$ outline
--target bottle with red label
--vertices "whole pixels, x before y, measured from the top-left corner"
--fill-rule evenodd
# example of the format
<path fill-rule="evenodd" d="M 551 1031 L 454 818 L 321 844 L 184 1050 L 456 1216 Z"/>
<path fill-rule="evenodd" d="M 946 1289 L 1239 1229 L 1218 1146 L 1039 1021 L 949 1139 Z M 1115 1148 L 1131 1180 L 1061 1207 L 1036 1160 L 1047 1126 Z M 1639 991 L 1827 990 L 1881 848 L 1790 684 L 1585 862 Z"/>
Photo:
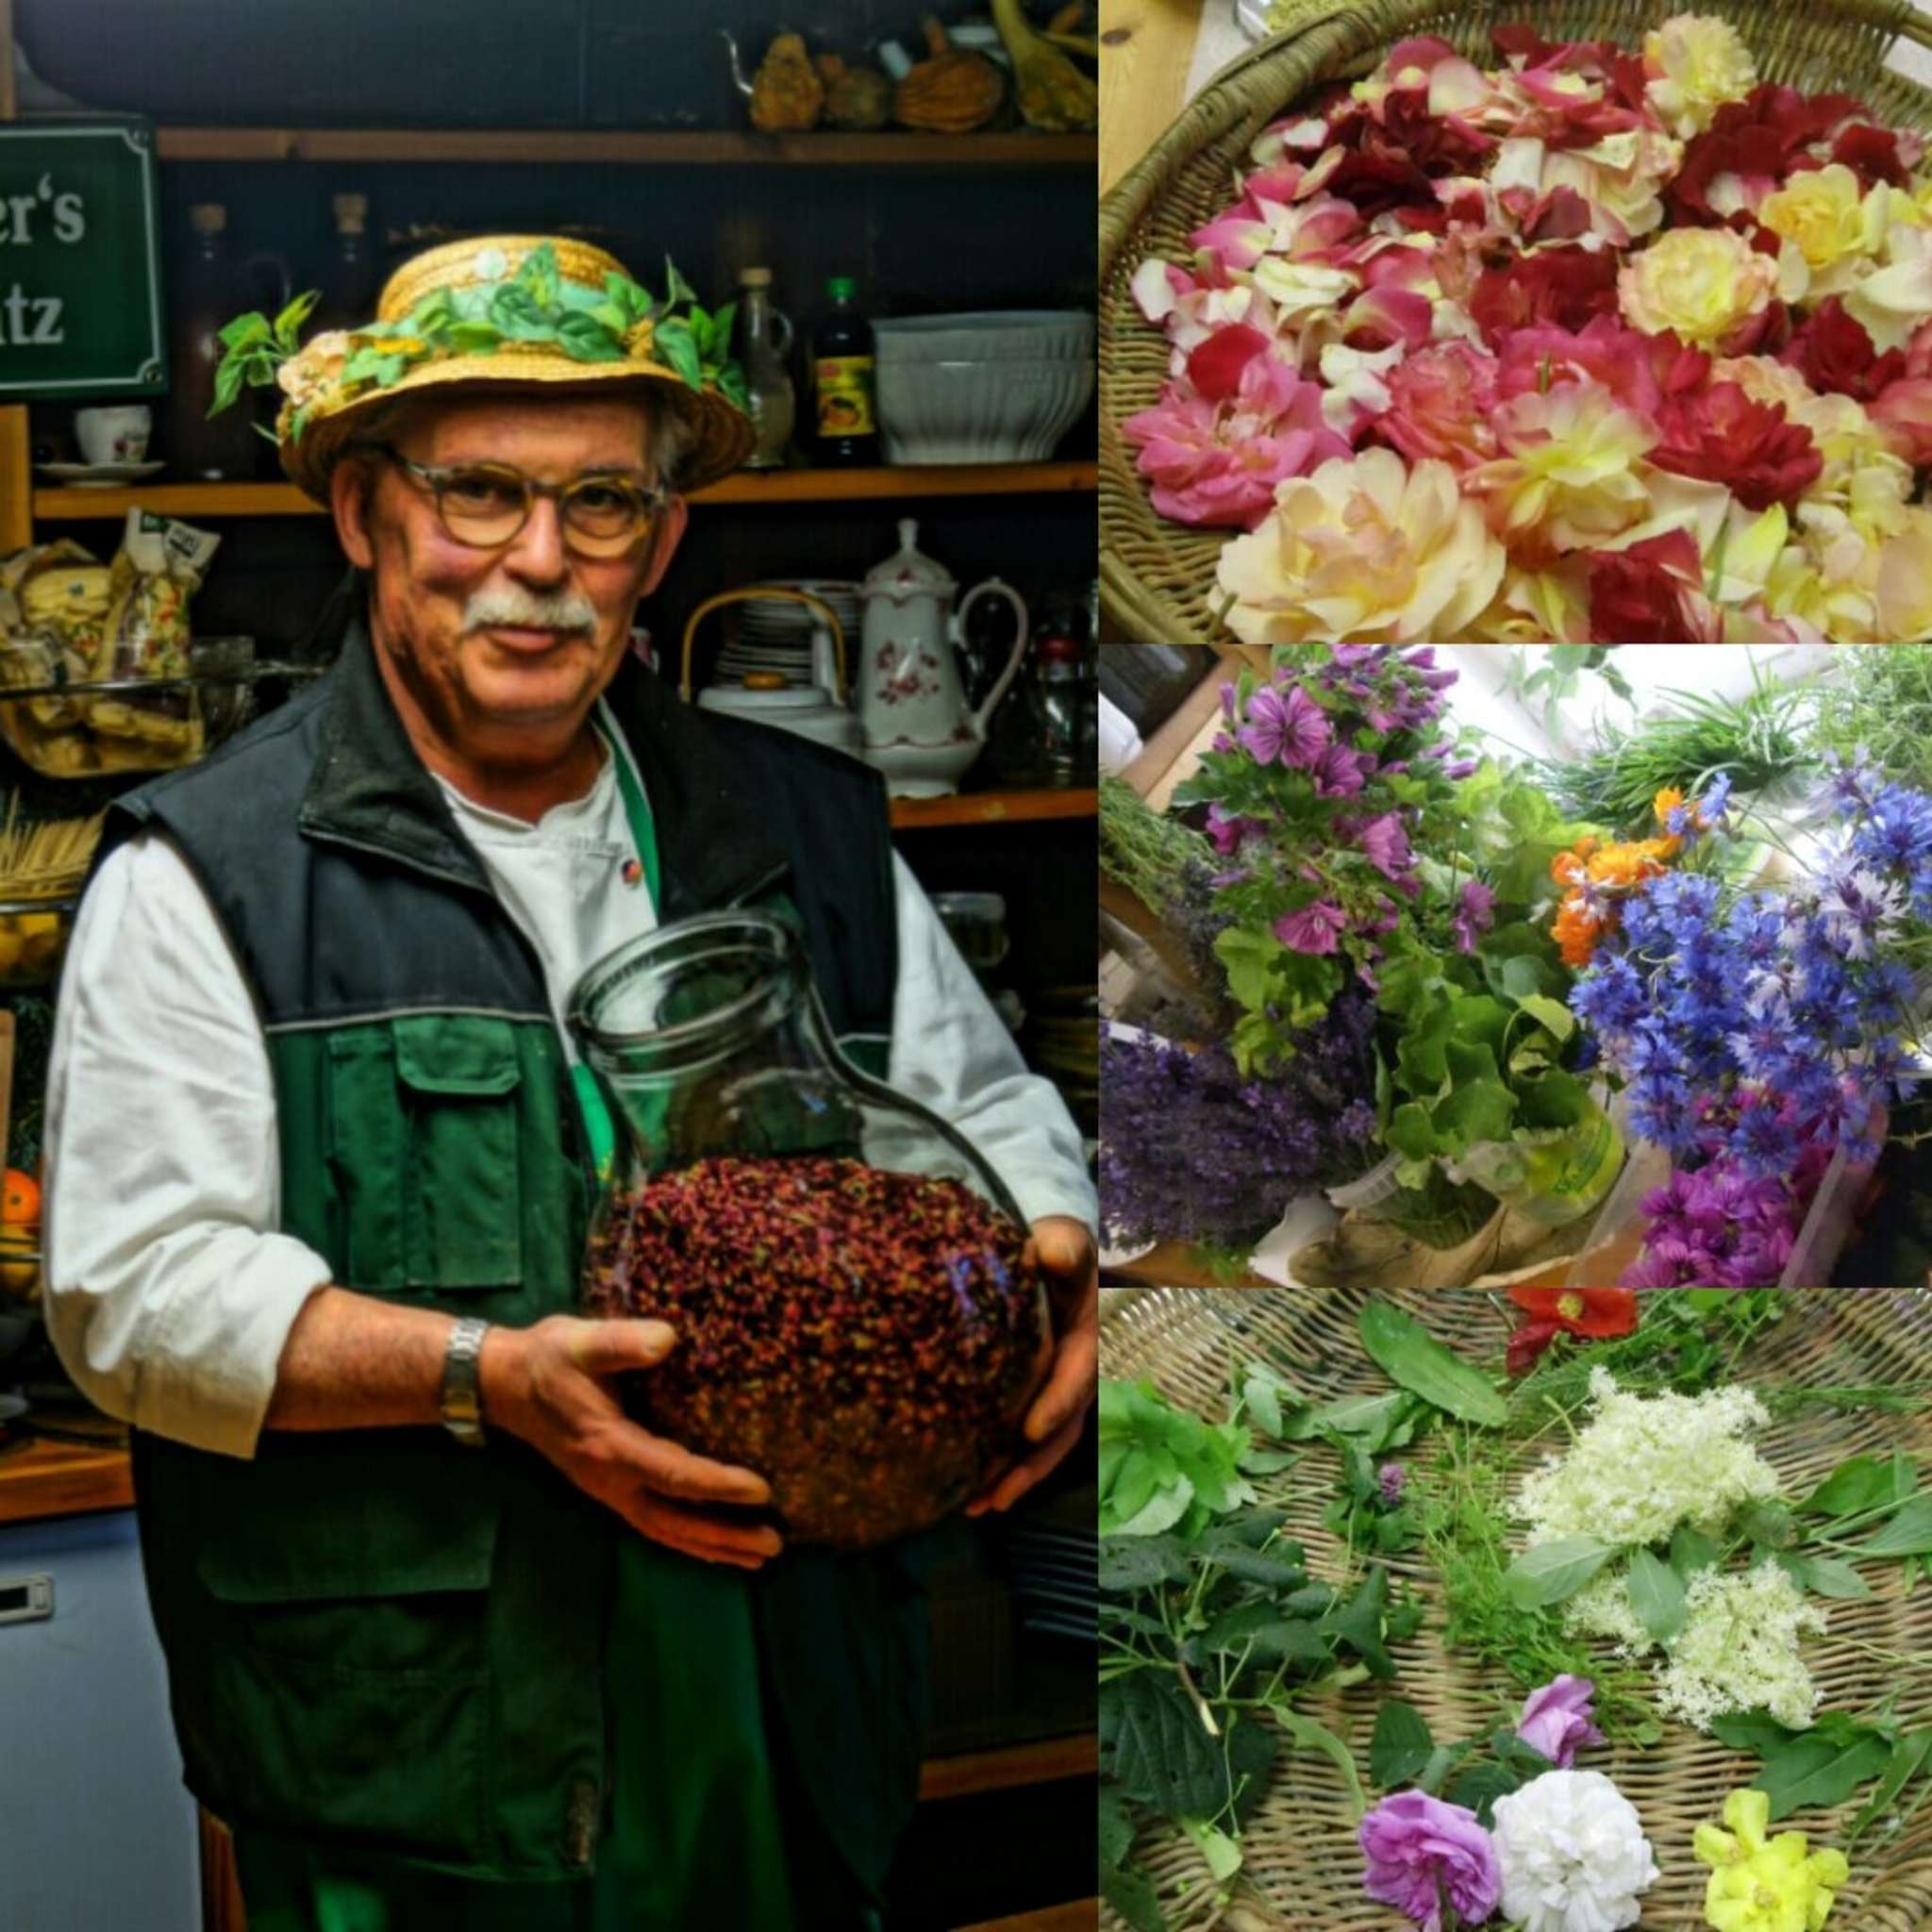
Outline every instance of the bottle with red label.
<path fill-rule="evenodd" d="M 858 308 L 856 279 L 848 276 L 832 276 L 825 285 L 832 306 L 817 328 L 813 347 L 816 408 L 814 447 L 817 462 L 829 466 L 853 467 L 873 465 L 878 461 L 874 380 L 874 349 L 872 326 Z"/>

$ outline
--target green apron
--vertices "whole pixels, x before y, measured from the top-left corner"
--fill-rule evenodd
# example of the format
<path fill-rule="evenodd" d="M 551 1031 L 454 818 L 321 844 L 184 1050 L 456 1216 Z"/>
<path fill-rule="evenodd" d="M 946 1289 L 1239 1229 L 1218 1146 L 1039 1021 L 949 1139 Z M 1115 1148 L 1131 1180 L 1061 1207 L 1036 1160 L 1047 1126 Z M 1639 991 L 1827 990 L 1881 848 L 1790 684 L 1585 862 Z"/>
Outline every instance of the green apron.
<path fill-rule="evenodd" d="M 806 1793 L 794 1790 L 770 1746 L 771 1700 L 745 1574 L 675 1553 L 621 1529 L 605 1665 L 612 1755 L 610 1828 L 599 1846 L 594 1875 L 579 1882 L 493 1885 L 252 1828 L 237 1832 L 236 1857 L 251 1932 L 677 1932 L 698 1925 L 773 1932 L 874 1932 L 879 1922 L 826 1838 Z M 658 860 L 650 808 L 622 749 L 609 747 L 653 904 L 658 895 Z M 600 1177 L 608 1177 L 615 1133 L 596 1081 L 579 1064 L 575 1080 Z"/>

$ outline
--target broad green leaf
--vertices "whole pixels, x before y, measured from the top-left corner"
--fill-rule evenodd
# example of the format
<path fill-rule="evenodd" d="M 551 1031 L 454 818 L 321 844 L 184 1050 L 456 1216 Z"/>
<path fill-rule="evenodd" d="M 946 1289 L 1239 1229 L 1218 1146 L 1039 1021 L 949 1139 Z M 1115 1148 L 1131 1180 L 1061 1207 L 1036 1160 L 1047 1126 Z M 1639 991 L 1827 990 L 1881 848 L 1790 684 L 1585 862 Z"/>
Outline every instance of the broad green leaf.
<path fill-rule="evenodd" d="M 1675 1573 L 1648 1549 L 1639 1549 L 1632 1557 L 1626 1581 L 1634 1613 L 1653 1640 L 1661 1643 L 1676 1634 L 1684 1620 L 1686 1593 L 1685 1585 Z"/>
<path fill-rule="evenodd" d="M 1213 948 L 1226 974 L 1229 991 L 1239 1004 L 1251 1010 L 1262 1009 L 1272 1001 L 1274 979 L 1282 963 L 1287 950 L 1272 933 L 1257 933 L 1238 927 L 1228 927 L 1216 936 Z"/>
<path fill-rule="evenodd" d="M 1559 1045 L 1567 1041 L 1575 1030 L 1576 1021 L 1570 1009 L 1557 1001 L 1539 993 L 1532 992 L 1518 997 L 1519 1008 L 1553 1035 Z"/>
<path fill-rule="evenodd" d="M 1846 1834 L 1846 1843 L 1856 1840 L 1873 1824 L 1882 1817 L 1902 1793 L 1907 1786 L 1932 1762 L 1932 1726 L 1902 1736 L 1893 1748 L 1891 1757 L 1870 1796 Z"/>
<path fill-rule="evenodd" d="M 1310 1427 L 1361 1439 L 1362 1447 L 1373 1456 L 1405 1446 L 1413 1441 L 1425 1417 L 1424 1404 L 1412 1392 L 1399 1391 L 1387 1393 L 1343 1397 L 1309 1413 Z"/>
<path fill-rule="evenodd" d="M 1224 1740 L 1209 1735 L 1198 1710 L 1171 1672 L 1145 1669 L 1101 1685 L 1097 1700 L 1102 1774 L 1113 1777 L 1125 1796 L 1171 1817 L 1218 1815 L 1230 1799 L 1230 1787 L 1223 1748 Z"/>
<path fill-rule="evenodd" d="M 1247 1653 L 1254 1660 L 1320 1662 L 1327 1658 L 1330 1647 L 1312 1623 L 1285 1617 L 1273 1603 L 1241 1605 L 1219 1616 L 1196 1641 L 1203 1655 Z"/>
<path fill-rule="evenodd" d="M 1843 1461 L 1797 1506 L 1801 1513 L 1834 1517 L 1852 1516 L 1883 1503 L 1900 1499 L 1895 1495 L 1892 1459 L 1861 1454 Z"/>
<path fill-rule="evenodd" d="M 1188 1477 L 1176 1474 L 1171 1485 L 1155 1492 L 1131 1516 L 1117 1518 L 1108 1524 L 1110 1533 L 1122 1536 L 1156 1536 L 1174 1528 L 1187 1514 L 1194 1499 L 1194 1487 Z"/>
<path fill-rule="evenodd" d="M 1414 1782 L 1429 1763 L 1435 1745 L 1427 1724 L 1419 1710 L 1403 1699 L 1385 1699 L 1378 1711 L 1370 1748 L 1370 1780 L 1375 1787 L 1387 1790 Z"/>
<path fill-rule="evenodd" d="M 1723 1713 L 1711 1719 L 1709 1726 L 1711 1734 L 1730 1749 L 1763 1757 L 1771 1755 L 1803 1733 L 1792 1731 L 1761 1709 Z"/>
<path fill-rule="evenodd" d="M 1119 1867 L 1127 1856 L 1136 1834 L 1136 1826 L 1124 1800 L 1117 1790 L 1108 1787 L 1100 1790 L 1098 1803 L 1098 1834 L 1100 1859 L 1104 1866 Z"/>
<path fill-rule="evenodd" d="M 1774 1552 L 1775 1559 L 1800 1588 L 1834 1600 L 1857 1600 L 1869 1598 L 1874 1593 L 1852 1565 L 1829 1556 L 1785 1551 Z"/>
<path fill-rule="evenodd" d="M 1587 1536 L 1573 1536 L 1540 1543 L 1513 1560 L 1504 1574 L 1505 1591 L 1511 1604 L 1522 1610 L 1544 1607 L 1566 1601 L 1591 1580 L 1616 1552 L 1612 1546 Z"/>
<path fill-rule="evenodd" d="M 1185 1547 L 1177 1539 L 1161 1536 L 1108 1536 L 1099 1539 L 1098 1586 L 1105 1591 L 1126 1591 L 1155 1587 L 1163 1582 L 1189 1582 L 1191 1573 Z"/>
<path fill-rule="evenodd" d="M 1347 1643 L 1359 1656 L 1374 1676 L 1386 1680 L 1393 1677 L 1396 1670 L 1385 1645 L 1385 1623 L 1389 1599 L 1388 1579 L 1385 1572 L 1376 1565 L 1346 1602 L 1335 1605 L 1321 1621 L 1324 1631 Z"/>
<path fill-rule="evenodd" d="M 1170 1932 L 1169 1923 L 1159 1905 L 1155 1888 L 1147 1877 L 1140 1872 L 1103 1866 L 1100 1875 L 1101 1892 L 1107 1903 L 1134 1932 Z"/>
<path fill-rule="evenodd" d="M 1517 1105 L 1515 1096 L 1494 1072 L 1459 1082 L 1433 1109 L 1433 1123 L 1439 1139 L 1449 1143 L 1448 1152 L 1458 1155 L 1476 1143 L 1506 1139 L 1512 1129 Z M 1493 1057 L 1481 1048 L 1482 1057 L 1493 1071 Z"/>
<path fill-rule="evenodd" d="M 1679 1526 L 1674 1534 L 1670 1545 L 1670 1565 L 1680 1579 L 1686 1582 L 1695 1571 L 1714 1566 L 1719 1557 L 1719 1547 L 1712 1539 L 1688 1524 Z"/>
<path fill-rule="evenodd" d="M 1277 1474 L 1294 1464 L 1299 1458 L 1295 1451 L 1289 1449 L 1274 1449 L 1252 1447 L 1239 1457 L 1239 1467 L 1243 1474 L 1257 1476 Z"/>
<path fill-rule="evenodd" d="M 1461 1359 L 1410 1316 L 1384 1301 L 1371 1300 L 1363 1306 L 1357 1322 L 1366 1351 L 1394 1382 L 1458 1419 L 1486 1426 L 1502 1426 L 1507 1418 L 1507 1404 L 1487 1377 Z"/>
<path fill-rule="evenodd" d="M 266 316 L 258 312 L 251 312 L 235 318 L 219 331 L 217 339 L 226 349 L 246 348 L 272 341 L 271 327 Z"/>
<path fill-rule="evenodd" d="M 1202 1854 L 1208 1864 L 1210 1875 L 1217 1885 L 1224 1885 L 1240 1871 L 1243 1859 L 1239 1842 L 1207 1821 L 1199 1819 L 1181 1819 L 1182 1829 Z"/>
<path fill-rule="evenodd" d="M 1907 1501 L 1891 1519 L 1857 1547 L 1863 1554 L 1872 1557 L 1915 1556 L 1932 1553 L 1932 1495 L 1919 1494 Z"/>
<path fill-rule="evenodd" d="M 1524 1780 L 1516 1772 L 1496 1763 L 1478 1763 L 1461 1774 L 1449 1786 L 1444 1795 L 1449 1802 L 1472 1809 L 1486 1829 L 1493 1825 L 1493 1809 L 1496 1800 L 1519 1790 Z"/>
<path fill-rule="evenodd" d="M 1296 1745 L 1325 1755 L 1341 1774 L 1349 1801 L 1349 1824 L 1358 1824 L 1369 1806 L 1353 1756 L 1341 1738 L 1315 1720 L 1293 1708 L 1283 1693 L 1277 1693 L 1267 1702 L 1270 1713 Z"/>
<path fill-rule="evenodd" d="M 1876 1732 L 1867 1730 L 1850 1746 L 1803 1735 L 1768 1758 L 1753 1783 L 1770 1797 L 1770 1817 L 1774 1823 L 1799 1809 L 1813 1807 L 1829 1808 L 1842 1802 L 1860 1784 L 1883 1772 L 1893 1755 L 1890 1741 Z"/>

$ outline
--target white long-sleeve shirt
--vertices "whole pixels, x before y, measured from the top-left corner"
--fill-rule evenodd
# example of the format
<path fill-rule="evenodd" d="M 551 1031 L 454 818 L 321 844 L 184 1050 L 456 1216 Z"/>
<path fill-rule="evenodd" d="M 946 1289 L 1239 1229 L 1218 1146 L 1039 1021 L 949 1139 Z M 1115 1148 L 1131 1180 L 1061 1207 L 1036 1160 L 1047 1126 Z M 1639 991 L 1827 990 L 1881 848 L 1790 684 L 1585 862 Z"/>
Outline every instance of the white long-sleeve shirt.
<path fill-rule="evenodd" d="M 46 1109 L 45 1321 L 58 1354 L 78 1386 L 100 1408 L 155 1433 L 237 1457 L 253 1455 L 289 1330 L 308 1295 L 331 1280 L 328 1263 L 308 1244 L 280 1232 L 277 1120 L 268 1047 L 252 994 L 219 920 L 189 865 L 162 834 L 146 832 L 108 858 L 79 908 L 57 1010 Z M 1028 1221 L 1058 1213 L 1094 1224 L 1097 1209 L 1076 1129 L 1052 1085 L 1031 1074 L 907 865 L 894 858 L 899 945 L 890 1083 L 959 1127 L 1001 1175 Z M 609 759 L 591 791 L 528 825 L 443 789 L 504 904 L 537 946 L 555 1014 L 589 963 L 656 924 L 647 891 L 622 879 L 633 848 Z"/>

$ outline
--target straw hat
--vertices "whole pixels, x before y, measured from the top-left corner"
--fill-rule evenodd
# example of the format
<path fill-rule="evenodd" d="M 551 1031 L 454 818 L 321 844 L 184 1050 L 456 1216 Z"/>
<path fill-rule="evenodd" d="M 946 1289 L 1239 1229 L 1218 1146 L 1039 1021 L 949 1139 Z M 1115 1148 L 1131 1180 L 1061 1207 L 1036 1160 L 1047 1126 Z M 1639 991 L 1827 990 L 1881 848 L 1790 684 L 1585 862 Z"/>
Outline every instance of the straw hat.
<path fill-rule="evenodd" d="M 408 259 L 391 275 L 381 292 L 375 321 L 363 328 L 325 332 L 295 350 L 262 318 L 242 318 L 262 325 L 230 347 L 231 360 L 251 365 L 234 382 L 277 383 L 285 394 L 275 427 L 284 472 L 307 495 L 326 505 L 333 463 L 376 408 L 399 396 L 443 387 L 531 384 L 554 393 L 622 393 L 644 389 L 677 411 L 691 433 L 691 449 L 680 469 L 680 489 L 694 490 L 737 467 L 754 447 L 755 432 L 741 403 L 742 378 L 713 319 L 697 308 L 674 269 L 670 299 L 657 302 L 606 251 L 573 237 L 485 236 L 440 245 Z"/>

